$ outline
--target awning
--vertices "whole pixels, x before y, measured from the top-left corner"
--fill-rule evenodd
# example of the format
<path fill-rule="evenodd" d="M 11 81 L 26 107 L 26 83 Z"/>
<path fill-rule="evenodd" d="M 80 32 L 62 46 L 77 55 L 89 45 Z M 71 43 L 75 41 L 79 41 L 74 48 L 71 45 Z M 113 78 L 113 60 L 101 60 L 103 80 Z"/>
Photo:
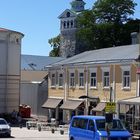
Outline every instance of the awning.
<path fill-rule="evenodd" d="M 54 109 L 55 108 L 61 103 L 62 99 L 50 98 L 48 98 L 44 104 L 41 106 L 44 108 L 53 108 Z"/>
<path fill-rule="evenodd" d="M 66 100 L 68 101 L 64 102 L 60 108 L 66 110 L 74 110 L 80 106 L 83 102 L 84 101 L 74 100 Z"/>
<path fill-rule="evenodd" d="M 132 98 L 121 100 L 118 101 L 118 104 L 122 104 L 133 105 L 140 105 L 140 97 L 134 97 Z"/>
<path fill-rule="evenodd" d="M 120 108 L 119 113 L 121 113 L 125 114 L 134 106 L 130 105 L 120 104 Z"/>
<path fill-rule="evenodd" d="M 106 103 L 105 102 L 101 102 L 99 103 L 98 103 L 96 107 L 91 110 L 96 111 L 100 112 L 104 110 L 106 105 Z"/>

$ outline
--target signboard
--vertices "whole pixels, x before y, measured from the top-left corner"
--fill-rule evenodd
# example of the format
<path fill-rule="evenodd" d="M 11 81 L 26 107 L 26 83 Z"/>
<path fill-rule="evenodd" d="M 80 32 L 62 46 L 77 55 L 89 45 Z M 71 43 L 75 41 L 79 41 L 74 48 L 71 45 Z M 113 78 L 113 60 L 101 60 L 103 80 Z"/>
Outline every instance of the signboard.
<path fill-rule="evenodd" d="M 115 113 L 116 111 L 116 103 L 112 102 L 108 102 L 106 103 L 105 112 L 111 113 Z"/>

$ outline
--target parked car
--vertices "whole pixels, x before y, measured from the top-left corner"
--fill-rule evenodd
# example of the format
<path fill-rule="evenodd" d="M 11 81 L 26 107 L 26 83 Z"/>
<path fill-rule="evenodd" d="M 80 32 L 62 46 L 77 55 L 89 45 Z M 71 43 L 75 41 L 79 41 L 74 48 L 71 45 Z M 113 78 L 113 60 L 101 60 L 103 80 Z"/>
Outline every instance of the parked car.
<path fill-rule="evenodd" d="M 74 116 L 71 121 L 69 129 L 69 140 L 109 140 L 130 140 L 132 139 L 131 134 L 127 131 L 123 125 L 120 120 L 115 118 L 111 124 L 111 126 L 108 130 L 106 126 L 107 126 L 106 120 L 104 116 Z"/>
<path fill-rule="evenodd" d="M 10 137 L 11 135 L 11 127 L 10 126 L 5 119 L 1 118 L 0 119 L 0 136 L 5 136 Z"/>

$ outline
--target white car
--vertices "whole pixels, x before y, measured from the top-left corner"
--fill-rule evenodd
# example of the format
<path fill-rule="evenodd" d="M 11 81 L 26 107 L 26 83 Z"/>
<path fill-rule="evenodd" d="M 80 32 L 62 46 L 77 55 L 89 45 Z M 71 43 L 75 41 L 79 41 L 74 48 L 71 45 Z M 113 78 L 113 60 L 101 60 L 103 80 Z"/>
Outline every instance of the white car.
<path fill-rule="evenodd" d="M 0 119 L 0 136 L 5 136 L 10 137 L 11 135 L 11 127 L 10 126 L 5 119 L 1 118 Z"/>

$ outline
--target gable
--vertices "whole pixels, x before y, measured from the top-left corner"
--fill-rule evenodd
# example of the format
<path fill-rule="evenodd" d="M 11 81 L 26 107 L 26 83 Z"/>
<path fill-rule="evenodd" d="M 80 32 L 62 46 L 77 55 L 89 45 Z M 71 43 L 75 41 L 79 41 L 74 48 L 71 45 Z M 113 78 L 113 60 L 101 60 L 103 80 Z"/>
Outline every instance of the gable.
<path fill-rule="evenodd" d="M 63 18 L 76 17 L 78 15 L 76 13 L 69 9 L 67 9 L 58 17 L 59 19 Z"/>

